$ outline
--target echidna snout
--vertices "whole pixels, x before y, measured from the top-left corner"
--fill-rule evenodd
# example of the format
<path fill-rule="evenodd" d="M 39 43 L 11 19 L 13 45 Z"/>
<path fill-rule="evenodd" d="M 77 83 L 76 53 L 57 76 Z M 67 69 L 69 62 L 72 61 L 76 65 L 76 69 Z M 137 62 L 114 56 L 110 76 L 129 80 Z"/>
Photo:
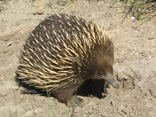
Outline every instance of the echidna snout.
<path fill-rule="evenodd" d="M 115 88 L 117 88 L 118 90 L 119 86 L 116 82 L 114 78 L 110 73 L 109 75 L 107 75 L 106 81 Z"/>
<path fill-rule="evenodd" d="M 113 86 L 113 87 L 118 89 L 119 87 L 119 86 L 115 80 L 112 74 L 110 74 L 110 73 L 105 76 L 103 72 L 101 71 L 100 71 L 97 76 L 96 79 L 103 79 L 107 82 L 112 86 Z"/>

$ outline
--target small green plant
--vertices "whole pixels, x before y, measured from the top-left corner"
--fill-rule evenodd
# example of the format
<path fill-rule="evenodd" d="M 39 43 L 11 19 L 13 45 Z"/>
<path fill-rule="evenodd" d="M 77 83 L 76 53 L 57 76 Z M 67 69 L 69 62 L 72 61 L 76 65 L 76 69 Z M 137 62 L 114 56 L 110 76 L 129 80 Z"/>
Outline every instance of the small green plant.
<path fill-rule="evenodd" d="M 10 113 L 10 116 L 8 117 L 18 117 L 17 105 L 16 94 L 14 91 L 14 104 L 15 108 L 14 106 L 15 110 L 15 113 L 12 113 L 10 109 L 9 115 Z"/>
<path fill-rule="evenodd" d="M 15 51 L 16 50 L 12 50 L 8 55 L 8 57 L 12 56 Z"/>
<path fill-rule="evenodd" d="M 48 106 L 49 108 L 48 109 L 49 113 L 48 111 L 48 116 L 50 117 L 54 117 L 54 114 L 52 106 L 52 102 L 50 100 L 51 95 L 48 89 L 47 85 L 46 81 L 47 82 L 45 77 L 45 83 L 46 91 L 48 98 Z M 49 111 L 50 109 L 52 111 Z M 51 114 L 50 115 L 50 113 L 51 113 Z"/>
<path fill-rule="evenodd" d="M 5 9 L 4 5 L 10 0 L 0 0 L 0 11 L 3 11 Z"/>
<path fill-rule="evenodd" d="M 124 8 L 129 10 L 127 11 L 125 17 L 123 19 L 122 24 L 127 17 L 129 13 L 130 14 L 136 18 L 138 20 L 142 20 L 146 19 L 144 23 L 141 24 L 141 25 L 148 21 L 154 17 L 156 16 L 156 1 L 154 0 L 121 0 L 124 4 Z M 117 0 L 114 2 L 116 3 Z M 114 4 L 111 6 L 112 7 Z"/>
<path fill-rule="evenodd" d="M 5 41 L 5 38 L 1 37 L 0 36 L 0 41 Z"/>
<path fill-rule="evenodd" d="M 17 107 L 17 103 L 16 100 L 17 102 L 16 97 L 16 93 L 14 91 L 14 97 L 15 109 L 15 117 L 19 116 L 18 115 Z"/>
<path fill-rule="evenodd" d="M 127 14 L 132 13 L 133 16 L 137 18 L 135 19 L 141 20 L 146 18 L 148 16 L 146 15 L 151 15 L 155 13 L 156 11 L 156 2 L 153 0 L 154 1 L 148 0 L 124 0 L 124 3 L 127 5 L 125 6 L 130 8 L 129 9 L 127 13 Z"/>

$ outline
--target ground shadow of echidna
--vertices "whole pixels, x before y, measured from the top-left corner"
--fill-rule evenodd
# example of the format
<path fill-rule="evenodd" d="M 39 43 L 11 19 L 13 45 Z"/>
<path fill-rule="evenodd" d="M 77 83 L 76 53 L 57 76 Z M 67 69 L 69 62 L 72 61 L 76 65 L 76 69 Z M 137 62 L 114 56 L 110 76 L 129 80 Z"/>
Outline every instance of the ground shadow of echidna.
<path fill-rule="evenodd" d="M 104 93 L 108 93 L 106 92 L 105 91 L 104 84 L 104 80 L 86 80 L 80 87 L 77 91 L 77 95 L 86 96 L 94 96 L 100 98 L 104 97 L 101 95 Z"/>
<path fill-rule="evenodd" d="M 90 96 L 94 96 L 100 99 L 101 98 L 103 97 L 102 94 L 107 92 L 104 92 L 104 80 L 86 80 L 78 89 L 76 92 L 73 93 L 80 96 L 84 96 L 86 97 Z M 49 93 L 35 88 L 32 86 L 27 85 L 24 83 L 22 83 L 22 80 L 15 78 L 16 80 L 16 82 L 18 82 L 20 88 L 21 86 L 25 89 L 20 92 L 23 94 L 33 94 L 31 95 L 39 94 L 43 96 L 52 96 L 54 95 L 49 95 Z"/>

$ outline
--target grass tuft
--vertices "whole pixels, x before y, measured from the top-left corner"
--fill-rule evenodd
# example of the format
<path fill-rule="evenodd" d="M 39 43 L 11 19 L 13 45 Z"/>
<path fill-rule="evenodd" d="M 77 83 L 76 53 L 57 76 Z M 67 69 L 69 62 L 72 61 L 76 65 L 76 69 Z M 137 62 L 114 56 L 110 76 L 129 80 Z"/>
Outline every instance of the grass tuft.
<path fill-rule="evenodd" d="M 125 5 L 125 9 L 129 9 L 128 10 L 125 17 L 123 21 L 125 20 L 125 19 L 128 15 L 129 14 L 130 14 L 136 18 L 138 20 L 146 19 L 152 17 L 154 16 L 152 15 L 156 16 L 156 1 L 154 0 L 121 0 Z"/>
<path fill-rule="evenodd" d="M 0 0 L 0 12 L 4 10 L 5 10 L 5 9 L 4 5 L 10 0 Z"/>
<path fill-rule="evenodd" d="M 54 117 L 54 113 L 51 100 L 50 99 L 51 95 L 48 89 L 46 77 L 45 79 L 45 83 L 46 91 L 48 98 L 48 116 L 50 117 Z M 45 73 L 44 72 L 44 74 L 45 74 Z M 51 111 L 50 112 L 50 110 L 51 110 Z"/>

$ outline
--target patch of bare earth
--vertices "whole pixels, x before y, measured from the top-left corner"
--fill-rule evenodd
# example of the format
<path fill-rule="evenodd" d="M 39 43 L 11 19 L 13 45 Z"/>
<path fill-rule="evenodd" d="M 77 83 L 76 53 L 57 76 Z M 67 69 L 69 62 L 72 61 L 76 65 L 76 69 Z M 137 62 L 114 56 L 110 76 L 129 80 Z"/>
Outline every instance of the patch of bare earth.
<path fill-rule="evenodd" d="M 69 116 L 71 112 L 71 108 L 66 107 L 66 105 L 57 101 L 58 100 L 51 97 L 49 98 L 38 94 L 36 95 L 22 94 L 14 80 L 15 74 L 18 64 L 18 58 L 24 42 L 37 24 L 46 17 L 56 12 L 60 13 L 61 12 L 77 15 L 86 19 L 91 20 L 100 25 L 106 30 L 110 31 L 115 47 L 115 54 L 114 75 L 120 85 L 120 89 L 115 89 L 111 87 L 108 90 L 109 94 L 105 98 L 101 99 L 94 97 L 83 97 L 87 103 L 84 107 L 76 107 L 74 115 L 78 117 L 80 116 L 118 117 L 156 117 L 156 18 L 152 19 L 140 26 L 143 21 L 132 20 L 130 16 L 128 16 L 122 25 L 121 23 L 125 14 L 125 10 L 120 7 L 108 9 L 114 3 L 110 1 L 89 2 L 87 1 L 76 1 L 73 3 L 67 3 L 65 7 L 64 4 L 57 1 L 49 2 L 49 0 L 37 0 L 31 3 L 29 0 L 10 0 L 5 7 L 5 10 L 0 12 L 0 117 L 48 117 L 53 115 L 57 117 Z M 117 7 L 122 5 L 120 2 L 115 4 Z M 134 27 L 139 26 L 138 28 Z"/>

